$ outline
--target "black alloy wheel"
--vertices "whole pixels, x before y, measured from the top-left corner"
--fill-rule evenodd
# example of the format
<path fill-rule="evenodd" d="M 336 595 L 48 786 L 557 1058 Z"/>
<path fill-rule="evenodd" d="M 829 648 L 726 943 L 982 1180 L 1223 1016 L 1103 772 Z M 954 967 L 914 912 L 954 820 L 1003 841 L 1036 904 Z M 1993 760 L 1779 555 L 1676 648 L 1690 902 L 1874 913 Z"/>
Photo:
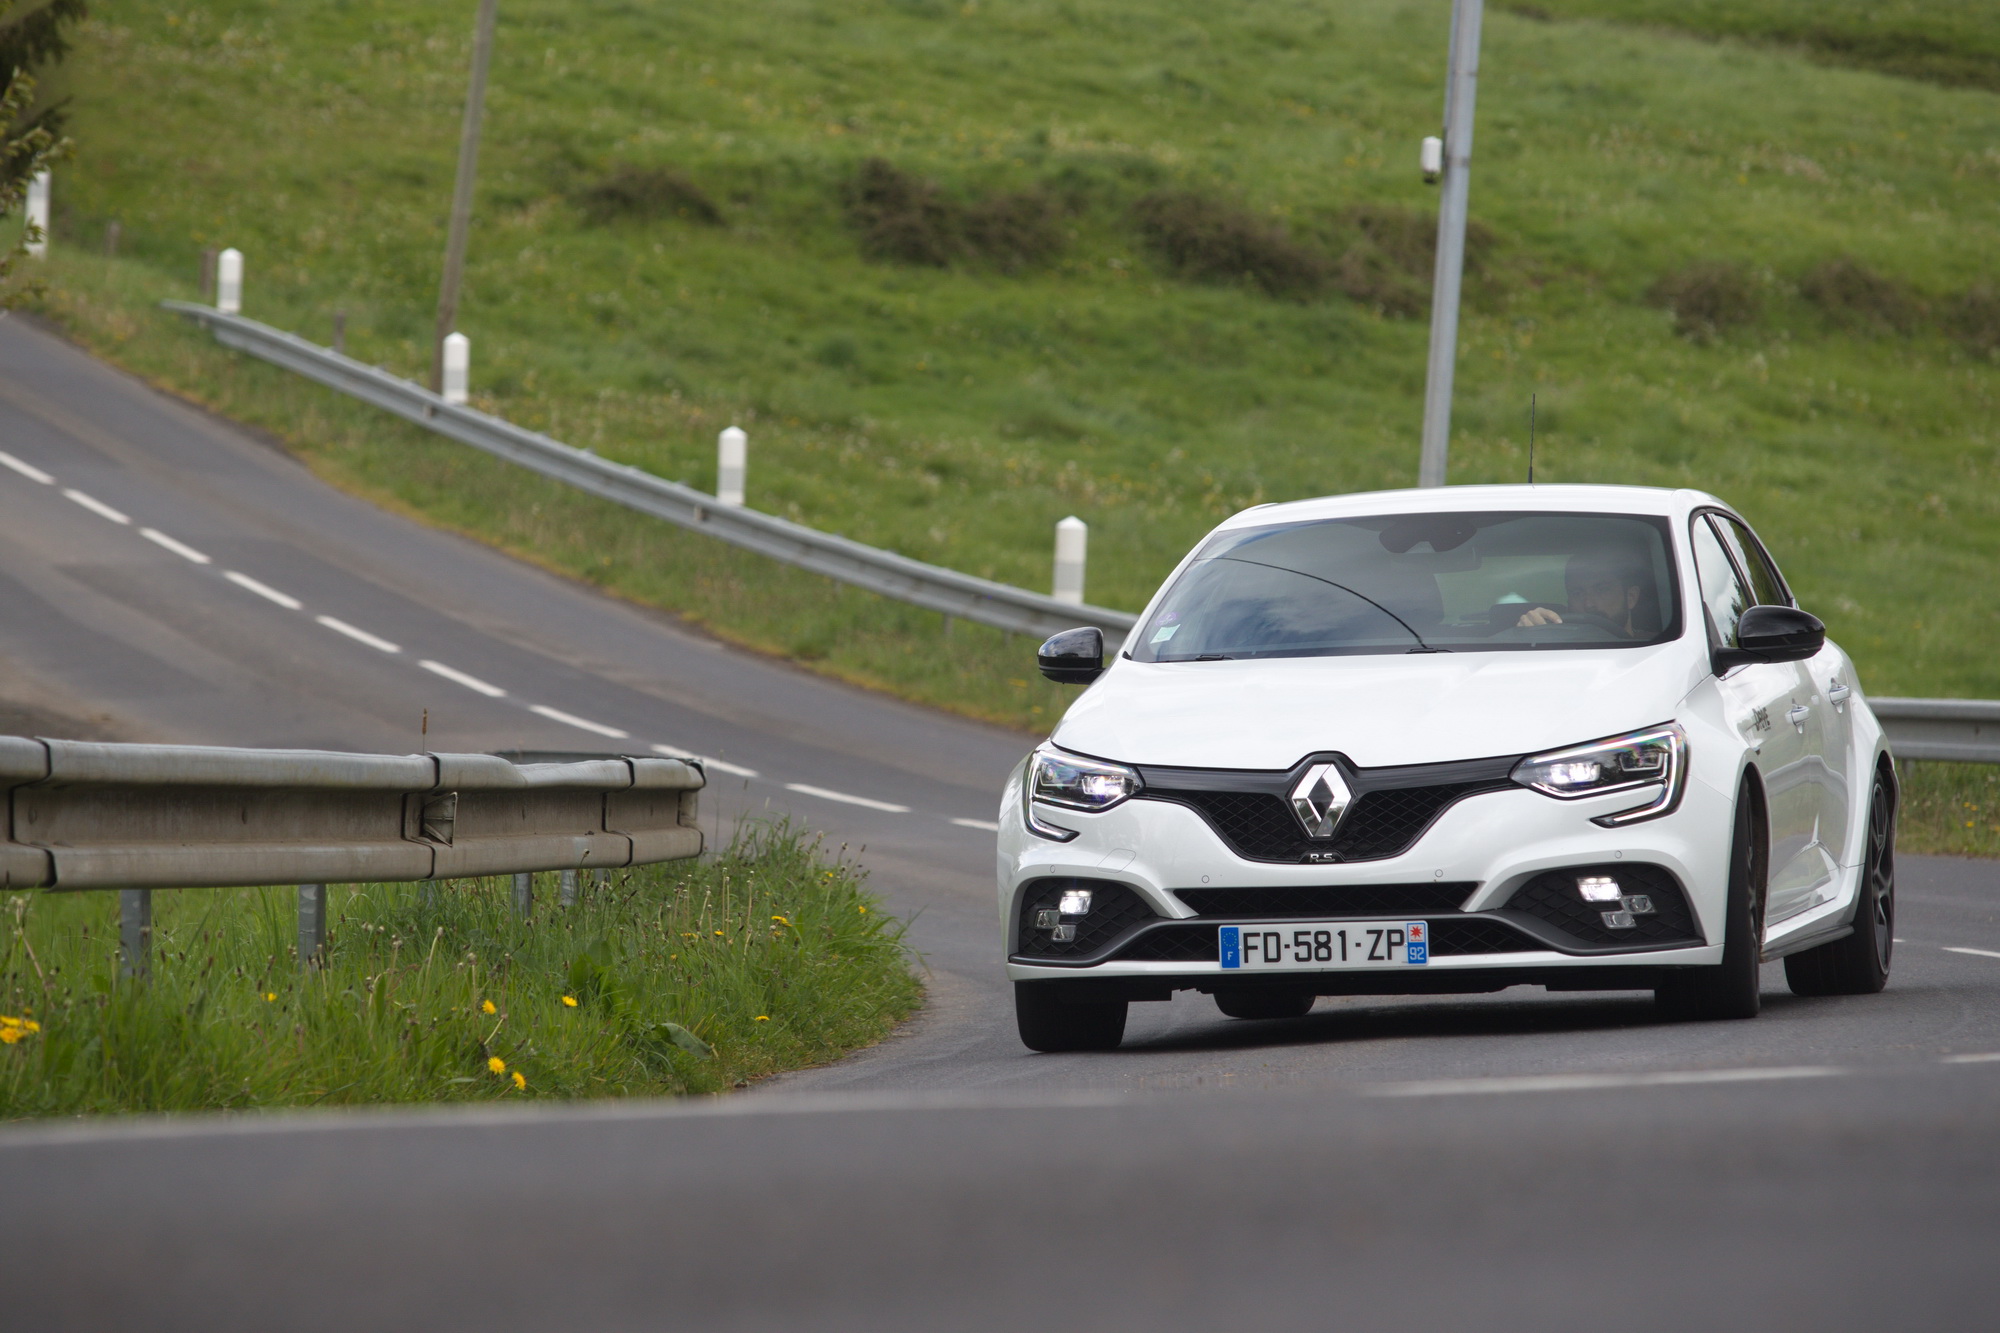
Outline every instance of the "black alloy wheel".
<path fill-rule="evenodd" d="M 1033 1050 L 1048 1053 L 1115 1049 L 1121 1043 L 1128 1012 L 1128 1002 L 1121 1000 L 1109 1002 L 1075 999 L 1068 982 L 1014 982 L 1017 1029 L 1022 1043 Z"/>
<path fill-rule="evenodd" d="M 1239 989 L 1218 990 L 1213 997 L 1218 1009 L 1227 1017 L 1239 1019 L 1286 1019 L 1304 1017 L 1311 1009 L 1318 998 L 1312 992 L 1280 987 L 1248 987 Z"/>
<path fill-rule="evenodd" d="M 1720 965 L 1685 969 L 1655 989 L 1656 1005 L 1667 1018 L 1686 1021 L 1747 1019 L 1759 1014 L 1761 999 L 1760 977 L 1767 864 L 1748 778 L 1739 789 L 1729 866 L 1723 957 Z"/>
<path fill-rule="evenodd" d="M 1896 803 L 1886 776 L 1877 773 L 1869 800 L 1867 840 L 1852 935 L 1784 959 L 1787 984 L 1796 995 L 1811 996 L 1871 994 L 1881 992 L 1888 978 L 1894 941 L 1895 909 L 1894 846 Z"/>

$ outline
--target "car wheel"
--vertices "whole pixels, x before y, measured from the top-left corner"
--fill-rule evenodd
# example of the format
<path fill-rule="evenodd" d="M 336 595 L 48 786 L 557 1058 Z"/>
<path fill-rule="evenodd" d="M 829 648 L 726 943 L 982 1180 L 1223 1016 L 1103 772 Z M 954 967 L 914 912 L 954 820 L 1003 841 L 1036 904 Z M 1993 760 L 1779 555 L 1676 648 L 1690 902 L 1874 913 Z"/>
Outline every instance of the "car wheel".
<path fill-rule="evenodd" d="M 1895 828 L 1895 802 L 1887 782 L 1878 774 L 1873 785 L 1869 802 L 1867 839 L 1853 933 L 1842 939 L 1785 958 L 1787 984 L 1796 995 L 1811 996 L 1878 993 L 1885 987 L 1890 968 L 1895 914 L 1894 836 Z"/>
<path fill-rule="evenodd" d="M 1722 1020 L 1752 1018 L 1759 1013 L 1765 859 L 1762 855 L 1748 782 L 1738 796 L 1729 866 L 1723 958 L 1718 966 L 1688 969 L 1655 989 L 1656 1004 L 1667 1017 L 1680 1020 Z"/>
<path fill-rule="evenodd" d="M 1015 982 L 1014 989 L 1018 1033 L 1023 1044 L 1035 1051 L 1054 1052 L 1115 1049 L 1121 1042 L 1128 1012 L 1128 1002 L 1078 1001 L 1065 994 L 1065 982 Z"/>
<path fill-rule="evenodd" d="M 1282 1019 L 1302 1017 L 1310 1011 L 1317 998 L 1312 992 L 1281 988 L 1258 987 L 1217 991 L 1213 997 L 1218 1009 L 1226 1016 L 1238 1019 Z"/>

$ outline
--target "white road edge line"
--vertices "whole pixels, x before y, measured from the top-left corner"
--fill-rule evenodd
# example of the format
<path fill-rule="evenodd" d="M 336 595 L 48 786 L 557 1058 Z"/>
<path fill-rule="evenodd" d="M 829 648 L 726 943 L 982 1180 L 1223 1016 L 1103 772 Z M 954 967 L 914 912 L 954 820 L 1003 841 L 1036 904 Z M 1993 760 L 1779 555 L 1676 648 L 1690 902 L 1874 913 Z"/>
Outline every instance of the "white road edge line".
<path fill-rule="evenodd" d="M 302 602 L 251 577 L 234 570 L 224 572 L 224 578 L 240 587 L 290 610 L 300 610 L 304 606 Z"/>
<path fill-rule="evenodd" d="M 442 663 L 427 658 L 417 662 L 419 667 L 491 698 L 505 697 L 507 691 Z"/>
<path fill-rule="evenodd" d="M 73 488 L 64 488 L 61 493 L 75 503 L 106 519 L 122 525 L 128 525 L 132 522 L 129 516 L 83 492 Z"/>
<path fill-rule="evenodd" d="M 6 452 L 0 450 L 0 464 L 32 480 L 48 486 L 54 483 L 54 477 L 38 468 L 21 460 Z"/>
<path fill-rule="evenodd" d="M 1396 1097 L 1588 1090 L 1693 1085 L 1840 1076 L 1847 1071 L 1836 1067 L 1809 1066 L 1742 1069 L 1675 1071 L 1634 1074 L 1563 1074 L 1457 1079 L 1382 1084 L 1362 1089 L 1364 1095 Z"/>
<path fill-rule="evenodd" d="M 791 791 L 841 803 L 845 803 L 890 813 L 909 813 L 910 807 L 835 791 L 805 784 L 788 783 L 784 786 Z"/>
<path fill-rule="evenodd" d="M 2000 959 L 2000 951 L 1995 951 L 1968 947 L 1948 946 L 1941 946 L 1944 951 L 1969 955 Z"/>
<path fill-rule="evenodd" d="M 385 653 L 400 653 L 400 646 L 336 618 L 326 615 L 315 616 L 315 622 L 327 628 Z"/>
<path fill-rule="evenodd" d="M 1954 1055 L 1943 1057 L 1942 1063 L 1951 1064 L 1972 1064 L 1977 1063 L 2000 1062 L 2000 1051 L 1990 1053 L 1973 1053 Z"/>
<path fill-rule="evenodd" d="M 140 536 L 198 565 L 207 565 L 212 563 L 211 557 L 155 529 L 149 527 L 140 529 Z"/>
<path fill-rule="evenodd" d="M 957 826 L 989 832 L 997 832 L 1000 826 L 995 822 L 963 818 L 951 818 L 950 823 Z"/>
<path fill-rule="evenodd" d="M 650 748 L 656 753 L 670 758 L 696 760 L 707 768 L 734 776 L 750 779 L 760 776 L 758 770 L 736 765 L 705 755 L 701 755 L 686 749 L 654 743 Z"/>
<path fill-rule="evenodd" d="M 615 739 L 629 739 L 629 733 L 619 729 L 599 724 L 545 705 L 531 705 L 530 711 L 549 719 L 587 731 Z"/>

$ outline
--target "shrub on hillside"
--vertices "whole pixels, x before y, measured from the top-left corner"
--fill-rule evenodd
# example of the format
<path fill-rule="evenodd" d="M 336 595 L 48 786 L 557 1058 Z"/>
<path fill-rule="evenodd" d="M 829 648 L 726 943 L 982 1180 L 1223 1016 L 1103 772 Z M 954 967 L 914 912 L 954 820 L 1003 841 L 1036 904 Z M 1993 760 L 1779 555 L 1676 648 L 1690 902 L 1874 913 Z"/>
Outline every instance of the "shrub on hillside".
<path fill-rule="evenodd" d="M 940 267 L 963 261 L 990 263 L 1010 273 L 1051 259 L 1062 249 L 1061 211 L 1053 196 L 1042 190 L 989 194 L 967 205 L 949 196 L 937 182 L 909 174 L 882 158 L 865 160 L 844 192 L 848 219 L 859 233 L 863 252 L 872 258 L 910 264 Z"/>
<path fill-rule="evenodd" d="M 1951 303 L 1947 312 L 1947 323 L 1952 333 L 1973 351 L 1984 356 L 2000 358 L 2000 290 L 1989 284 L 1980 284 L 1958 295 Z"/>
<path fill-rule="evenodd" d="M 623 218 L 656 219 L 670 216 L 710 226 L 723 224 L 723 215 L 713 200 L 687 176 L 674 170 L 621 164 L 600 180 L 580 191 L 579 202 L 589 219 L 600 224 Z"/>
<path fill-rule="evenodd" d="M 1850 256 L 1839 256 L 1817 265 L 1800 281 L 1801 294 L 1836 323 L 1850 328 L 1905 333 L 1913 329 L 1924 317 L 1923 303 L 1905 284 L 1870 269 Z"/>
<path fill-rule="evenodd" d="M 1761 309 L 1761 293 L 1754 275 L 1746 266 L 1728 261 L 1705 260 L 1689 263 L 1662 276 L 1648 291 L 1648 299 L 1672 312 L 1678 333 L 1697 341 L 1711 340 L 1726 329 L 1752 321 Z"/>
<path fill-rule="evenodd" d="M 1348 298 L 1371 306 L 1386 315 L 1407 317 L 1420 314 L 1428 303 L 1434 274 L 1438 224 L 1435 212 L 1382 204 L 1359 204 L 1340 213 L 1337 229 L 1349 241 L 1336 266 L 1336 285 Z M 1497 237 L 1490 227 L 1476 220 L 1467 221 L 1464 271 L 1468 279 L 1478 279 L 1486 270 L 1488 257 Z"/>
<path fill-rule="evenodd" d="M 1285 228 L 1230 203 L 1194 191 L 1157 191 L 1142 198 L 1135 207 L 1135 217 L 1144 240 L 1172 269 L 1186 277 L 1216 281 L 1250 281 L 1274 296 L 1306 298 L 1324 288 L 1334 267 L 1322 252 L 1294 240 Z"/>

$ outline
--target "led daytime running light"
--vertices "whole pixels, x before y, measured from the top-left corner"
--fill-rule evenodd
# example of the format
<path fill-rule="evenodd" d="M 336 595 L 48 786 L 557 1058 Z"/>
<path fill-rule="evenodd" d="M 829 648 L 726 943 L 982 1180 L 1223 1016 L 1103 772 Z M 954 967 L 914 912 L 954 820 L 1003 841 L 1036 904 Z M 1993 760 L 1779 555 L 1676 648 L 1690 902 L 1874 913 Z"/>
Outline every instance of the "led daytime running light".
<path fill-rule="evenodd" d="M 1612 814 L 1594 817 L 1593 822 L 1605 827 L 1617 827 L 1668 814 L 1677 807 L 1684 790 L 1687 770 L 1685 733 L 1678 725 L 1667 725 L 1525 758 L 1515 767 L 1512 780 L 1556 799 L 1570 800 L 1655 787 L 1658 795 L 1646 804 Z"/>

